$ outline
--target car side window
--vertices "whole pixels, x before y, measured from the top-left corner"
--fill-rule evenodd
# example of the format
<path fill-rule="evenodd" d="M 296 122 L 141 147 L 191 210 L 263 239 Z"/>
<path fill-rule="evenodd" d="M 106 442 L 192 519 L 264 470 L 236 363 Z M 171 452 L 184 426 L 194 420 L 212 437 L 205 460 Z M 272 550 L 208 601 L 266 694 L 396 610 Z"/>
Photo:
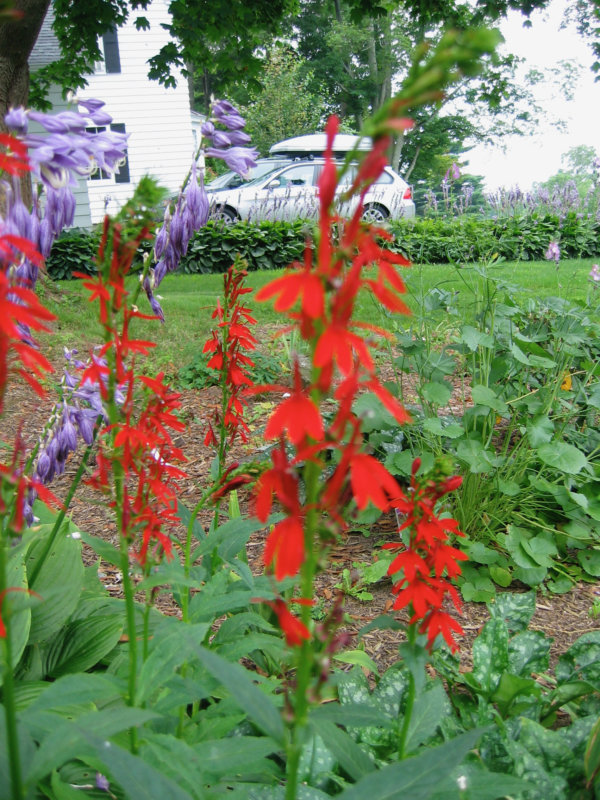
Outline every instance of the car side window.
<path fill-rule="evenodd" d="M 393 177 L 389 173 L 384 170 L 380 175 L 375 182 L 377 184 L 389 184 L 393 183 Z"/>
<path fill-rule="evenodd" d="M 278 187 L 297 186 L 313 186 L 314 164 L 303 164 L 294 166 L 287 169 L 274 179 L 271 183 Z"/>

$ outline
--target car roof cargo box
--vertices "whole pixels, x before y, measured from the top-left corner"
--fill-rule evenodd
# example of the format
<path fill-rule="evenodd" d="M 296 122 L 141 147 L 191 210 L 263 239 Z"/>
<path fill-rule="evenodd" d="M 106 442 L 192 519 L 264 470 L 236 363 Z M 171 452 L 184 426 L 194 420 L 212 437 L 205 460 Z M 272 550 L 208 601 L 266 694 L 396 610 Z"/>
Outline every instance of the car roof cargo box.
<path fill-rule="evenodd" d="M 318 133 L 291 138 L 274 144 L 270 149 L 270 155 L 284 155 L 291 158 L 305 158 L 309 155 L 320 156 L 326 151 L 326 133 Z M 357 146 L 359 151 L 369 151 L 373 143 L 369 137 L 361 137 L 350 134 L 337 134 L 334 139 L 333 154 L 338 157 L 344 157 Z"/>

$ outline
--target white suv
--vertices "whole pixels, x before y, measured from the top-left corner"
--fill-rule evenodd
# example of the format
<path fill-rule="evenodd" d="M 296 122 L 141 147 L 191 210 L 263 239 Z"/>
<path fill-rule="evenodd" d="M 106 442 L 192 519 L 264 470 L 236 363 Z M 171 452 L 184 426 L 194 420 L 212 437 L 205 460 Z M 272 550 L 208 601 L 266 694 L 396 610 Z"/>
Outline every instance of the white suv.
<path fill-rule="evenodd" d="M 241 220 L 255 221 L 268 220 L 290 220 L 300 218 L 315 219 L 318 215 L 318 181 L 325 162 L 323 158 L 310 157 L 300 161 L 295 161 L 276 169 L 237 188 L 217 190 L 210 193 L 211 207 L 211 217 L 230 222 Z M 378 179 L 366 194 L 364 218 L 380 222 L 388 219 L 411 218 L 416 214 L 410 186 L 390 168 L 386 167 Z M 356 167 L 351 166 L 344 175 L 338 191 L 340 195 L 350 184 L 356 173 Z M 351 215 L 356 207 L 358 200 L 354 198 L 340 208 L 344 215 Z"/>

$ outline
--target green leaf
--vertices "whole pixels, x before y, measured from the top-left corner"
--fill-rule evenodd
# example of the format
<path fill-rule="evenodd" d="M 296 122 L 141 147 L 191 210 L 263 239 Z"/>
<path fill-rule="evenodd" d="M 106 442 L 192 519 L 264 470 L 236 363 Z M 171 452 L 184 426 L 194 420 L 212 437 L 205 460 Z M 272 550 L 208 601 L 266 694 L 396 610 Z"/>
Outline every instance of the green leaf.
<path fill-rule="evenodd" d="M 577 448 L 573 445 L 563 442 L 557 442 L 555 441 L 541 445 L 538 449 L 538 454 L 541 461 L 547 465 L 570 475 L 577 475 L 588 463 L 586 456 Z"/>
<path fill-rule="evenodd" d="M 431 433 L 440 436 L 444 436 L 451 439 L 459 438 L 460 436 L 464 435 L 465 431 L 462 425 L 453 422 L 446 425 L 439 417 L 427 417 L 423 423 L 423 428 Z"/>
<path fill-rule="evenodd" d="M 579 680 L 586 681 L 594 685 L 596 689 L 600 691 L 600 631 L 592 631 L 579 637 L 576 641 L 564 654 L 560 656 L 555 670 L 558 681 L 563 683 L 568 681 Z"/>
<path fill-rule="evenodd" d="M 56 678 L 72 673 L 83 672 L 94 666 L 117 645 L 123 629 L 123 617 L 114 615 L 102 615 L 68 623 L 43 649 L 43 658 L 45 673 Z"/>
<path fill-rule="evenodd" d="M 596 577 L 600 577 L 600 550 L 591 548 L 586 550 L 579 550 L 577 553 L 577 559 L 584 570 L 590 575 Z"/>
<path fill-rule="evenodd" d="M 538 415 L 528 422 L 526 428 L 529 441 L 532 447 L 536 448 L 543 444 L 551 441 L 554 434 L 554 424 L 546 415 Z"/>
<path fill-rule="evenodd" d="M 218 780 L 224 777 L 232 778 L 239 775 L 271 772 L 275 766 L 274 762 L 267 761 L 268 756 L 279 753 L 279 745 L 269 738 L 261 736 L 232 736 L 226 738 L 203 741 L 193 746 L 194 751 L 199 755 L 203 771 L 209 775 L 211 780 Z"/>
<path fill-rule="evenodd" d="M 500 553 L 496 550 L 486 546 L 481 542 L 468 542 L 464 549 L 470 560 L 481 564 L 488 565 L 496 563 L 501 557 Z"/>
<path fill-rule="evenodd" d="M 425 685 L 425 690 L 420 693 L 413 706 L 406 743 L 406 753 L 414 752 L 421 744 L 434 735 L 440 724 L 443 717 L 448 714 L 449 704 L 441 681 L 436 682 Z"/>
<path fill-rule="evenodd" d="M 100 741 L 102 748 L 108 751 L 113 745 L 105 747 L 104 743 L 110 736 L 132 727 L 136 727 L 150 719 L 155 718 L 156 714 L 147 710 L 131 708 L 116 707 L 99 711 L 95 710 L 82 715 L 73 721 L 51 714 L 56 718 L 53 723 L 51 732 L 42 740 L 39 748 L 29 763 L 27 773 L 25 777 L 26 781 L 33 784 L 41 780 L 53 770 L 67 761 L 92 755 L 95 749 L 92 739 Z"/>
<path fill-rule="evenodd" d="M 46 683 L 43 691 L 38 692 L 22 713 L 24 719 L 30 718 L 34 719 L 36 715 L 44 711 L 58 711 L 79 704 L 92 702 L 105 704 L 119 696 L 121 687 L 120 683 L 113 676 L 97 673 L 90 674 L 76 674 L 63 677 L 50 684 Z"/>
<path fill-rule="evenodd" d="M 334 659 L 343 663 L 354 665 L 358 665 L 379 676 L 379 671 L 375 662 L 362 650 L 353 650 L 351 651 L 345 651 L 334 656 Z"/>
<path fill-rule="evenodd" d="M 311 718 L 317 726 L 326 721 L 347 727 L 358 727 L 379 726 L 386 729 L 394 726 L 394 720 L 374 704 L 346 702 L 342 704 L 334 703 L 326 703 L 316 707 L 311 712 Z"/>
<path fill-rule="evenodd" d="M 66 621 L 76 606 L 80 597 L 84 579 L 84 569 L 81 557 L 81 543 L 60 531 L 42 567 L 30 588 L 42 597 L 42 601 L 31 609 L 30 642 L 42 642 L 54 635 Z M 34 542 L 29 551 L 26 563 L 28 576 L 40 558 L 45 544 L 45 538 Z"/>
<path fill-rule="evenodd" d="M 11 640 L 11 670 L 18 663 L 29 638 L 32 612 L 30 607 L 33 600 L 26 591 L 9 591 L 5 596 L 0 609 L 6 624 L 10 626 Z M 13 588 L 27 589 L 27 578 L 23 552 L 19 551 L 10 557 L 7 565 L 5 586 Z M 0 647 L 0 686 L 2 682 L 6 665 L 6 651 L 4 647 Z"/>
<path fill-rule="evenodd" d="M 542 567 L 551 568 L 554 564 L 553 556 L 558 554 L 557 548 L 552 536 L 548 531 L 531 538 L 523 538 L 521 545 L 524 551 L 531 557 L 535 564 Z"/>
<path fill-rule="evenodd" d="M 465 343 L 471 352 L 475 352 L 480 346 L 489 349 L 493 348 L 495 344 L 494 337 L 487 333 L 481 331 L 469 325 L 466 325 L 461 329 L 460 340 Z"/>
<path fill-rule="evenodd" d="M 476 385 L 471 387 L 471 395 L 474 404 L 483 406 L 491 409 L 499 413 L 505 413 L 508 409 L 506 403 L 498 397 L 496 393 L 489 387 L 482 385 Z"/>
<path fill-rule="evenodd" d="M 534 679 L 526 677 L 522 677 L 504 672 L 502 675 L 498 687 L 490 699 L 498 706 L 501 715 L 506 718 L 511 712 L 511 707 L 516 700 L 529 700 L 528 706 L 532 703 L 531 698 L 538 700 L 541 695 L 541 689 Z"/>
<path fill-rule="evenodd" d="M 121 557 L 119 549 L 109 542 L 106 541 L 85 531 L 80 531 L 82 541 L 86 544 L 99 556 L 108 564 L 119 567 L 121 563 Z"/>
<path fill-rule="evenodd" d="M 488 606 L 491 617 L 503 620 L 508 630 L 511 634 L 526 630 L 535 612 L 535 592 L 510 592 L 499 594 L 496 598 L 495 602 Z"/>
<path fill-rule="evenodd" d="M 499 586 L 503 588 L 509 587 L 512 582 L 512 575 L 509 569 L 492 563 L 489 568 L 491 579 Z"/>
<path fill-rule="evenodd" d="M 508 628 L 502 619 L 492 618 L 484 626 L 482 631 L 473 644 L 473 677 L 477 680 L 485 694 L 490 695 L 496 690 L 502 674 L 508 667 Z"/>
<path fill-rule="evenodd" d="M 451 396 L 452 388 L 448 383 L 444 381 L 438 382 L 429 382 L 424 384 L 422 388 L 423 395 L 428 402 L 438 406 L 445 406 L 448 402 Z"/>
<path fill-rule="evenodd" d="M 282 745 L 284 740 L 284 728 L 280 713 L 270 697 L 256 686 L 249 674 L 241 665 L 230 662 L 207 649 L 201 647 L 196 649 L 196 655 L 206 669 L 224 686 L 239 705 L 246 712 L 250 718 L 263 732 Z"/>
<path fill-rule="evenodd" d="M 476 439 L 470 439 L 468 440 L 459 442 L 457 449 L 457 457 L 466 463 L 469 467 L 470 472 L 476 474 L 490 472 L 499 462 L 497 457 L 492 451 L 485 448 L 482 442 Z"/>
<path fill-rule="evenodd" d="M 152 639 L 152 650 L 144 662 L 139 676 L 137 688 L 137 699 L 139 703 L 144 703 L 149 700 L 155 692 L 164 687 L 165 683 L 165 677 L 175 672 L 178 667 L 189 659 L 194 651 L 193 643 L 203 641 L 209 627 L 209 623 L 191 624 L 184 624 L 174 618 L 173 622 L 167 620 L 156 630 Z"/>
<path fill-rule="evenodd" d="M 541 631 L 524 630 L 514 636 L 510 639 L 508 647 L 509 661 L 509 671 L 514 675 L 521 676 L 529 676 L 532 672 L 543 673 L 548 669 L 551 640 Z"/>
<path fill-rule="evenodd" d="M 314 732 L 318 732 L 325 744 L 341 767 L 355 781 L 372 772 L 375 768 L 373 761 L 366 751 L 356 743 L 352 737 L 332 722 L 319 717 L 318 719 L 311 718 Z M 377 725 L 378 723 L 372 721 L 368 724 Z M 347 725 L 353 725 L 349 721 Z M 345 705 L 344 709 L 349 707 Z"/>
<path fill-rule="evenodd" d="M 458 769 L 454 770 L 451 776 L 443 781 L 431 796 L 431 800 L 458 800 L 457 787 L 457 782 L 460 776 L 466 786 L 465 795 L 466 800 L 497 800 L 508 797 L 526 796 L 525 792 L 531 788 L 531 784 L 521 779 L 507 774 L 489 771 L 475 764 L 466 763 Z"/>
<path fill-rule="evenodd" d="M 480 729 L 463 734 L 436 748 L 428 748 L 422 755 L 389 765 L 374 773 L 370 773 L 339 795 L 339 800 L 400 800 L 405 797 L 414 800 L 424 800 L 429 797 L 438 784 L 459 764 L 478 741 L 485 729 Z"/>

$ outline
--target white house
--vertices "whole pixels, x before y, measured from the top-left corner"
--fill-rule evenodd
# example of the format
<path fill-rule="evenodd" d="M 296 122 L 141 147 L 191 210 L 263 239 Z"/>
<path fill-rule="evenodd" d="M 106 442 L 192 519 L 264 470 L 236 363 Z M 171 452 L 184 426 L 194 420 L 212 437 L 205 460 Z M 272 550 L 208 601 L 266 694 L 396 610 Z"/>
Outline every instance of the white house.
<path fill-rule="evenodd" d="M 113 213 L 130 197 L 136 184 L 143 175 L 150 174 L 173 193 L 178 189 L 189 170 L 194 149 L 194 140 L 187 80 L 175 70 L 176 88 L 167 88 L 148 78 L 148 59 L 170 40 L 161 23 L 169 23 L 168 0 L 151 0 L 145 13 L 151 29 L 137 31 L 132 18 L 117 31 L 109 31 L 102 37 L 101 46 L 104 57 L 88 80 L 88 86 L 77 93 L 83 98 L 99 98 L 106 103 L 105 109 L 113 118 L 113 129 L 129 133 L 127 162 L 114 176 L 98 171 L 78 186 L 75 226 L 84 226 L 100 221 L 106 210 Z M 31 71 L 55 59 L 58 52 L 58 44 L 51 28 L 54 13 L 50 9 L 30 59 Z M 53 87 L 49 96 L 54 108 L 60 111 L 68 106 L 58 87 Z"/>

